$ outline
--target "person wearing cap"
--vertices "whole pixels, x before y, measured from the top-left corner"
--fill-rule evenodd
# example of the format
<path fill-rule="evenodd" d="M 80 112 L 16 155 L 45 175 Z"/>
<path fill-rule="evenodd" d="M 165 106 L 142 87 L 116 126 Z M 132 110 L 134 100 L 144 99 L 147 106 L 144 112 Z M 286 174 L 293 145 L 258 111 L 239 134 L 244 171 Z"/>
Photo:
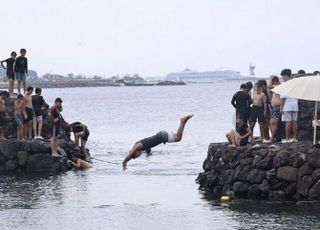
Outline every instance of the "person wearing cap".
<path fill-rule="evenodd" d="M 170 133 L 165 131 L 161 131 L 159 132 L 155 135 L 141 140 L 135 143 L 131 150 L 130 149 L 129 153 L 124 160 L 122 164 L 124 170 L 128 169 L 127 168 L 127 162 L 131 160 L 131 159 L 135 159 L 141 156 L 143 150 L 147 153 L 147 157 L 151 155 L 151 148 L 152 148 L 163 143 L 163 144 L 168 143 L 178 142 L 182 140 L 183 130 L 184 132 L 185 125 L 189 119 L 193 118 L 193 114 L 190 114 L 180 119 L 180 124 L 176 133 Z"/>
<path fill-rule="evenodd" d="M 56 98 L 54 104 L 50 109 L 49 111 L 49 115 L 52 121 L 52 136 L 50 140 L 50 142 L 52 154 L 54 157 L 58 156 L 57 149 L 58 145 L 57 140 L 57 136 L 59 135 L 62 122 L 63 122 L 62 115 L 61 117 L 60 111 L 62 111 L 62 99 L 60 98 Z"/>

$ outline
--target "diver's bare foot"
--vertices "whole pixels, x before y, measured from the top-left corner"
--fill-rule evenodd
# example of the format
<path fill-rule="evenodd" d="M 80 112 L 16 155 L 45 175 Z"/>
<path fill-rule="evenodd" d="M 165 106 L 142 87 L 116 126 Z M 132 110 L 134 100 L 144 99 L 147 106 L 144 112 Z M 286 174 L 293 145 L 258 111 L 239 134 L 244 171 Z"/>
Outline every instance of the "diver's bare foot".
<path fill-rule="evenodd" d="M 122 163 L 123 171 L 127 170 L 127 164 L 126 163 Z"/>
<path fill-rule="evenodd" d="M 194 116 L 192 115 L 194 114 L 189 114 L 191 115 L 188 115 L 184 117 L 183 117 L 180 119 L 181 123 L 185 123 Z"/>

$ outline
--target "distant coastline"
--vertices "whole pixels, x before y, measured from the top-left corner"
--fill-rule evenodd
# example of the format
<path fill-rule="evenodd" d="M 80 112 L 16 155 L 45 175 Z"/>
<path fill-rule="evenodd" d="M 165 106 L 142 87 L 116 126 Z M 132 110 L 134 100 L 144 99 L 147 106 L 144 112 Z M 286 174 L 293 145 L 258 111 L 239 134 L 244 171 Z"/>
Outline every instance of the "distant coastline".
<path fill-rule="evenodd" d="M 126 75 L 122 77 L 116 76 L 109 78 L 105 78 L 100 76 L 88 77 L 84 75 L 79 75 L 69 74 L 65 76 L 54 74 L 46 74 L 40 77 L 39 78 L 36 71 L 30 71 L 29 76 L 27 79 L 27 84 L 34 87 L 47 88 L 63 88 L 86 87 L 121 87 L 128 86 L 126 87 L 139 86 L 180 86 L 188 84 L 213 84 L 220 81 L 254 81 L 259 78 L 253 77 L 244 76 L 238 77 L 232 76 L 227 78 L 221 77 L 214 79 L 212 77 L 211 81 L 201 81 L 201 79 L 198 81 L 193 81 L 189 79 L 185 81 L 182 79 L 168 79 L 166 76 L 163 80 L 151 79 L 145 79 L 141 77 L 137 74 L 130 75 Z M 0 89 L 5 89 L 8 87 L 7 78 L 5 77 L 4 70 L 2 70 L 1 78 L 0 85 Z"/>

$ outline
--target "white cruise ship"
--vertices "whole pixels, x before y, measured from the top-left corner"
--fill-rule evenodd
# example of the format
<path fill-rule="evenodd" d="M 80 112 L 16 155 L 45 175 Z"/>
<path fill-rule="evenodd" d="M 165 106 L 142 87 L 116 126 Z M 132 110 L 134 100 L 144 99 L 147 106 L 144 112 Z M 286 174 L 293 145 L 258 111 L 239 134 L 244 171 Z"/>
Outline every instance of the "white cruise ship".
<path fill-rule="evenodd" d="M 250 78 L 254 78 L 255 76 L 251 74 L 248 76 L 242 75 L 239 71 L 231 70 L 223 70 L 211 71 L 201 72 L 193 71 L 189 69 L 185 69 L 184 71 L 180 72 L 170 73 L 166 75 L 165 79 L 169 81 L 182 81 L 188 83 L 207 83 L 212 82 L 218 80 L 237 79 Z"/>

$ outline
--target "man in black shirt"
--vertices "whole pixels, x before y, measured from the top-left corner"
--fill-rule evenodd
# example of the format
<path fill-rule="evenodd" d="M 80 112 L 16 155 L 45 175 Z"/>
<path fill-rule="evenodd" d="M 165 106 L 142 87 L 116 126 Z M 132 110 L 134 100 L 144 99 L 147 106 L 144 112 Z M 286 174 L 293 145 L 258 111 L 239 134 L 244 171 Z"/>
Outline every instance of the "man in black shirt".
<path fill-rule="evenodd" d="M 32 103 L 34 114 L 35 115 L 33 118 L 33 128 L 35 139 L 45 139 L 41 136 L 42 130 L 42 122 L 43 118 L 42 115 L 42 111 L 43 107 L 48 107 L 48 106 L 45 102 L 45 101 L 41 95 L 42 90 L 40 89 L 42 88 L 36 88 L 35 91 L 35 95 L 32 96 Z"/>
<path fill-rule="evenodd" d="M 17 82 L 18 94 L 22 93 L 20 91 L 21 82 L 22 82 L 24 91 L 24 95 L 26 92 L 26 78 L 28 74 L 28 62 L 26 56 L 25 58 L 26 53 L 26 49 L 21 49 L 20 52 L 20 56 L 16 59 L 14 67 L 14 70 L 16 74 L 16 75 Z"/>
<path fill-rule="evenodd" d="M 13 95 L 14 82 L 15 78 L 14 69 L 14 65 L 17 54 L 18 53 L 14 52 L 15 51 L 11 52 L 10 58 L 7 59 L 0 62 L 2 67 L 5 69 L 6 69 L 6 73 L 8 80 L 8 89 L 10 97 L 14 96 Z M 2 64 L 5 63 L 6 63 L 6 67 Z"/>
<path fill-rule="evenodd" d="M 236 110 L 236 128 L 240 125 L 247 121 L 248 117 L 248 108 L 251 103 L 251 99 L 249 95 L 246 91 L 246 84 L 242 84 L 239 91 L 237 93 L 236 92 L 232 98 L 231 103 L 234 107 Z"/>

